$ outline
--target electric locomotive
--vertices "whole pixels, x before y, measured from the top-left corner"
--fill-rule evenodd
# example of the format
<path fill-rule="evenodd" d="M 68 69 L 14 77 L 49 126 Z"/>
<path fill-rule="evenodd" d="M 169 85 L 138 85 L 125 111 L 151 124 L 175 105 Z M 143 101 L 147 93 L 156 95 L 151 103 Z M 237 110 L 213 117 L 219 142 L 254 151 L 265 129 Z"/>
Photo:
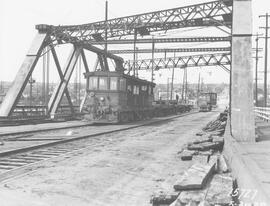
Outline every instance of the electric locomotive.
<path fill-rule="evenodd" d="M 86 96 L 82 111 L 84 114 L 84 120 L 101 123 L 108 123 L 129 122 L 153 117 L 154 110 L 152 103 L 154 100 L 153 90 L 156 84 L 145 80 L 116 71 L 95 71 L 93 72 L 88 72 L 84 74 L 87 82 Z"/>

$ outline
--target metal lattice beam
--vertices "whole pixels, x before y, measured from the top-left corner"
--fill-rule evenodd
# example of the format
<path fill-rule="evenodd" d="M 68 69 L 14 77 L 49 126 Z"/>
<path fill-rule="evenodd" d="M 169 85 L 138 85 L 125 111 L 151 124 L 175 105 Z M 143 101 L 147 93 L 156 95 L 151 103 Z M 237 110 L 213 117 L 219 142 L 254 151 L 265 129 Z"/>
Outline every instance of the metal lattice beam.
<path fill-rule="evenodd" d="M 209 47 L 207 48 L 170 48 L 154 49 L 154 54 L 155 53 L 176 52 L 187 52 L 185 53 L 194 52 L 218 52 L 227 51 L 231 51 L 231 47 L 217 47 L 213 48 Z M 133 54 L 134 52 L 134 50 L 109 50 L 110 53 L 115 54 Z M 135 53 L 152 53 L 153 51 L 152 49 L 139 49 L 135 50 Z"/>
<path fill-rule="evenodd" d="M 142 39 L 138 39 L 136 40 L 136 44 L 140 44 L 155 43 L 155 44 L 160 43 L 185 43 L 204 42 L 229 42 L 231 41 L 231 37 L 230 36 L 222 37 L 213 37 L 208 36 L 204 37 L 191 37 L 171 38 L 156 38 L 152 39 L 150 38 Z M 118 44 L 134 44 L 134 40 L 132 39 L 115 39 L 111 40 L 107 40 L 107 45 L 108 44 L 113 44 L 111 45 Z M 106 42 L 104 41 L 98 41 L 100 42 L 92 41 L 87 42 L 93 45 L 104 45 Z"/>
<path fill-rule="evenodd" d="M 182 7 L 147 13 L 108 20 L 107 22 L 103 21 L 88 24 L 64 26 L 43 25 L 45 24 L 37 25 L 36 28 L 41 32 L 49 32 L 54 39 L 59 43 L 70 43 L 93 40 L 93 35 L 99 35 L 100 39 L 104 39 L 105 31 L 107 31 L 107 38 L 116 37 L 120 37 L 128 35 L 133 35 L 135 31 L 140 34 L 143 35 L 158 31 L 164 31 L 186 27 L 217 26 L 225 26 L 230 27 L 232 20 L 232 0 L 220 0 L 205 3 Z"/>
<path fill-rule="evenodd" d="M 211 66 L 230 65 L 231 63 L 230 53 L 217 53 L 215 54 L 206 54 L 198 55 L 184 56 L 169 58 L 156 58 L 152 60 L 153 59 L 143 59 L 135 61 L 135 68 L 139 70 L 145 70 L 152 69 L 152 65 L 155 70 L 170 68 L 181 68 L 192 67 Z M 124 68 L 129 71 L 133 70 L 134 61 L 129 60 L 131 61 L 126 61 L 124 64 Z"/>

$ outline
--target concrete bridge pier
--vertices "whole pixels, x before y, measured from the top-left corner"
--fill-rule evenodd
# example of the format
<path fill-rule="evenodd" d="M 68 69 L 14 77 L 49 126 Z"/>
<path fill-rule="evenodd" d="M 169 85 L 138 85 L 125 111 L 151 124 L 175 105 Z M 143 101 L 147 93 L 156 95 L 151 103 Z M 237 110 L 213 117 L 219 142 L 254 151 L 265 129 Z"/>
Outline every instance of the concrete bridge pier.
<path fill-rule="evenodd" d="M 252 48 L 252 4 L 251 0 L 234 0 L 233 11 L 232 45 L 232 55 L 231 78 L 231 131 L 232 135 L 237 141 L 242 142 L 255 142 L 255 123 L 253 105 L 253 83 L 252 60 L 252 56 L 251 52 Z"/>

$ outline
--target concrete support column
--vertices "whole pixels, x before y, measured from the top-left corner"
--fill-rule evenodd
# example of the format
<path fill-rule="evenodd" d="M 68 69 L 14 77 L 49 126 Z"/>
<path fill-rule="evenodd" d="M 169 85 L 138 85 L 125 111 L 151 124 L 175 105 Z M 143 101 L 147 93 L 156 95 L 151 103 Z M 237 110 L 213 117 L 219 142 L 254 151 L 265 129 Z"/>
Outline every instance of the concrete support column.
<path fill-rule="evenodd" d="M 233 10 L 232 47 L 232 56 L 231 79 L 231 131 L 233 136 L 237 141 L 248 142 L 255 142 L 255 124 L 253 104 L 253 83 L 252 60 L 252 56 L 251 52 L 252 48 L 252 9 L 251 0 L 234 0 Z"/>

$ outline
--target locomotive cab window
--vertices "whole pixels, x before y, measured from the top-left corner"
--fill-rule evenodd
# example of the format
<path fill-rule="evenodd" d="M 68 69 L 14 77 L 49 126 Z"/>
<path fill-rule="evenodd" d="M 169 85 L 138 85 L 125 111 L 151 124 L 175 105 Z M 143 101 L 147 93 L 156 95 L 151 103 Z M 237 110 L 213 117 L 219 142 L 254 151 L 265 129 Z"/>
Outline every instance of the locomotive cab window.
<path fill-rule="evenodd" d="M 118 78 L 116 77 L 111 77 L 110 80 L 110 90 L 117 90 L 117 86 Z"/>
<path fill-rule="evenodd" d="M 132 85 L 128 85 L 127 87 L 127 91 L 130 93 L 132 93 Z"/>
<path fill-rule="evenodd" d="M 120 89 L 121 91 L 125 91 L 126 89 L 126 79 L 120 78 Z"/>
<path fill-rule="evenodd" d="M 147 87 L 148 86 L 144 85 L 142 87 L 141 85 L 141 90 L 145 92 L 147 91 Z"/>
<path fill-rule="evenodd" d="M 92 90 L 97 90 L 98 88 L 98 78 L 96 77 L 89 77 L 89 89 Z"/>
<path fill-rule="evenodd" d="M 133 94 L 139 95 L 137 94 L 139 94 L 139 86 L 138 85 L 134 85 L 133 90 Z"/>
<path fill-rule="evenodd" d="M 107 90 L 108 88 L 108 78 L 106 77 L 100 77 L 99 80 L 99 89 L 102 90 Z"/>

